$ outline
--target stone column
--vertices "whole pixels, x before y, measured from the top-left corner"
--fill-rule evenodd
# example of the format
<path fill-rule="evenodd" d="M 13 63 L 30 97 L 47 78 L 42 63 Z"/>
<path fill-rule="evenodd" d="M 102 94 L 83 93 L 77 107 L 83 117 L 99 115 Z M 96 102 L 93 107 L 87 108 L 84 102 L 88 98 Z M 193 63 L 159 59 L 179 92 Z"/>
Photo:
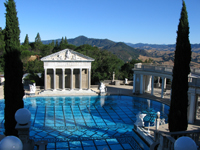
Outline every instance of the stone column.
<path fill-rule="evenodd" d="M 166 78 L 162 77 L 162 85 L 161 94 L 161 98 L 164 98 L 164 83 L 165 79 Z"/>
<path fill-rule="evenodd" d="M 188 119 L 188 123 L 194 123 L 195 118 L 196 114 L 195 115 L 196 110 L 196 106 L 195 106 L 197 99 L 196 93 L 190 93 L 189 102 L 189 110 Z"/>
<path fill-rule="evenodd" d="M 63 79 L 62 82 L 63 84 L 62 83 L 63 89 L 64 91 L 65 89 L 65 68 L 62 68 L 62 75 Z"/>
<path fill-rule="evenodd" d="M 164 78 L 164 89 L 166 89 L 166 78 Z"/>
<path fill-rule="evenodd" d="M 136 74 L 134 74 L 133 79 L 134 79 L 133 84 L 133 93 L 135 93 L 136 86 L 135 88 L 136 84 Z"/>
<path fill-rule="evenodd" d="M 54 92 L 56 89 L 56 68 L 53 68 L 54 75 L 53 79 L 54 77 Z"/>
<path fill-rule="evenodd" d="M 148 75 L 146 79 L 147 85 L 147 89 L 145 90 L 150 91 L 151 89 L 151 84 L 152 76 L 150 76 Z"/>
<path fill-rule="evenodd" d="M 140 75 L 140 94 L 143 94 L 143 75 Z"/>
<path fill-rule="evenodd" d="M 82 68 L 80 68 L 80 74 L 79 85 L 79 89 L 82 90 Z"/>
<path fill-rule="evenodd" d="M 151 83 L 151 95 L 153 95 L 154 91 L 154 76 L 152 76 Z"/>
<path fill-rule="evenodd" d="M 44 90 L 47 90 L 47 68 L 44 68 Z"/>
<path fill-rule="evenodd" d="M 90 89 L 90 68 L 88 68 L 88 89 Z"/>
<path fill-rule="evenodd" d="M 158 77 L 158 80 L 156 86 L 158 89 L 160 86 L 160 77 Z"/>
<path fill-rule="evenodd" d="M 73 68 L 71 68 L 71 90 L 73 90 Z"/>

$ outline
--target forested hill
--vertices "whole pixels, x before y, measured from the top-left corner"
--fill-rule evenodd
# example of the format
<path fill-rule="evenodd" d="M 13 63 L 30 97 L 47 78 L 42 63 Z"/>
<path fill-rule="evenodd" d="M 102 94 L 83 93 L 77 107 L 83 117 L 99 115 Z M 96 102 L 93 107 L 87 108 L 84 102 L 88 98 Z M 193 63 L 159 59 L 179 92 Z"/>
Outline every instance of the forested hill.
<path fill-rule="evenodd" d="M 84 36 L 79 36 L 79 37 L 72 39 L 68 39 L 68 43 L 74 45 L 78 46 L 86 44 L 90 44 L 89 45 L 98 47 L 98 48 L 107 50 L 118 56 L 118 58 L 119 58 L 126 62 L 127 61 L 129 61 L 133 59 L 137 59 L 139 56 L 140 55 L 149 56 L 151 55 L 144 50 L 136 48 L 131 47 L 126 44 L 122 42 L 116 42 L 106 39 L 100 39 L 88 38 Z M 52 40 L 47 40 L 49 41 L 43 41 L 42 40 L 43 44 L 48 44 L 52 42 Z M 58 43 L 62 40 L 61 39 L 57 39 Z M 56 40 L 53 41 L 56 42 Z"/>

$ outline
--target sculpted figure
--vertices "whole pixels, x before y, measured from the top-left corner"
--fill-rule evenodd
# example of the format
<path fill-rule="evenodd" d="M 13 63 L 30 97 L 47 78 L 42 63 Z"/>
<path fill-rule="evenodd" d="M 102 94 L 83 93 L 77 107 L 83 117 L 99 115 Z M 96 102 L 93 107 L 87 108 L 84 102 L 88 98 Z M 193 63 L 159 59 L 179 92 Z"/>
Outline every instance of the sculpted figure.
<path fill-rule="evenodd" d="M 66 53 L 65 57 L 66 55 L 66 59 L 70 59 L 71 54 L 69 50 L 67 50 Z"/>
<path fill-rule="evenodd" d="M 101 82 L 100 88 L 98 89 L 100 89 L 100 93 L 105 93 L 105 85 Z"/>
<path fill-rule="evenodd" d="M 143 120 L 146 115 L 147 114 L 141 114 L 141 112 L 140 112 L 136 115 L 137 121 L 136 119 L 135 125 L 138 126 L 143 127 L 144 125 L 144 124 Z"/>

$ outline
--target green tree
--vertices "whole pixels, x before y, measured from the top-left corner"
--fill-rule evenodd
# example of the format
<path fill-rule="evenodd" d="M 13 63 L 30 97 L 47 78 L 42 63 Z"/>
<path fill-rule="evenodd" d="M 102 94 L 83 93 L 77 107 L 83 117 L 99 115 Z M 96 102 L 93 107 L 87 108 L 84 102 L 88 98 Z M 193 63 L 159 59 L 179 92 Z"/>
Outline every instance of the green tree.
<path fill-rule="evenodd" d="M 91 80 L 92 84 L 95 84 L 95 82 L 99 82 L 106 79 L 112 79 L 112 75 L 114 71 L 117 79 L 118 78 L 120 73 L 120 69 L 123 64 L 123 61 L 118 58 L 117 56 L 106 50 L 100 50 L 96 47 L 92 47 L 91 45 L 86 45 L 88 44 L 80 46 L 76 48 L 75 47 L 75 52 L 76 51 L 83 54 L 84 55 L 94 58 L 95 60 L 96 61 L 92 62 L 91 71 Z"/>
<path fill-rule="evenodd" d="M 50 44 L 54 49 L 55 44 L 53 39 L 52 42 Z"/>
<path fill-rule="evenodd" d="M 28 35 L 27 33 L 23 44 L 20 46 L 21 52 L 26 51 L 27 51 L 31 50 L 31 46 L 29 44 L 29 40 Z M 22 56 L 22 58 L 23 58 L 23 57 Z"/>
<path fill-rule="evenodd" d="M 52 52 L 54 53 L 58 51 L 59 51 L 58 39 L 57 41 L 56 39 L 56 43 L 54 47 Z"/>
<path fill-rule="evenodd" d="M 43 45 L 41 49 L 41 56 L 43 57 L 48 55 L 51 54 L 51 53 L 53 49 L 54 48 L 50 45 Z"/>
<path fill-rule="evenodd" d="M 4 38 L 5 30 L 2 30 L 1 26 L 0 29 L 0 68 L 3 69 L 4 67 L 4 61 L 3 56 L 5 45 Z M 1 70 L 1 72 L 2 72 L 2 71 Z"/>
<path fill-rule="evenodd" d="M 15 130 L 16 122 L 15 118 L 14 117 L 17 110 L 24 107 L 23 97 L 24 93 L 23 85 L 22 83 L 23 69 L 23 65 L 20 58 L 20 39 L 19 41 L 20 32 L 17 14 L 16 10 L 16 6 L 14 0 L 9 0 L 5 3 L 6 11 L 6 17 L 5 38 L 5 52 L 4 57 L 5 65 L 4 69 L 5 81 L 4 89 L 5 107 L 4 112 L 5 124 L 4 122 L 5 129 L 5 133 L 3 133 L 7 136 L 9 135 L 13 135 L 17 136 L 18 134 L 17 130 Z"/>
<path fill-rule="evenodd" d="M 29 40 L 28 35 L 27 33 L 23 44 L 24 46 L 28 46 L 29 44 Z"/>
<path fill-rule="evenodd" d="M 0 28 L 0 56 L 3 54 L 5 45 L 4 38 L 4 30 L 2 30 L 1 26 Z"/>
<path fill-rule="evenodd" d="M 63 36 L 59 46 L 59 50 L 62 50 L 67 48 L 68 47 L 68 43 L 66 39 L 66 36 L 64 40 Z"/>
<path fill-rule="evenodd" d="M 130 80 L 134 79 L 133 78 L 133 73 L 132 69 L 133 69 L 135 64 L 137 63 L 141 63 L 143 61 L 139 60 L 132 59 L 130 62 L 126 63 L 121 67 L 121 72 L 120 70 L 121 74 L 120 79 L 121 79 L 125 80 L 123 79 L 128 78 Z"/>
<path fill-rule="evenodd" d="M 67 44 L 68 44 L 68 42 L 66 36 L 65 37 L 64 43 Z"/>
<path fill-rule="evenodd" d="M 187 130 L 188 124 L 187 114 L 188 100 L 188 75 L 190 72 L 190 66 L 191 56 L 191 47 L 189 39 L 189 29 L 188 16 L 187 14 L 185 2 L 183 0 L 181 15 L 179 22 L 178 29 L 177 33 L 176 46 L 174 61 L 173 73 L 172 88 L 171 102 L 170 106 L 169 117 L 169 128 L 170 132 L 181 131 Z"/>
<path fill-rule="evenodd" d="M 35 51 L 37 51 L 41 49 L 43 45 L 41 39 L 40 34 L 38 32 L 37 35 L 35 39 L 34 47 Z"/>

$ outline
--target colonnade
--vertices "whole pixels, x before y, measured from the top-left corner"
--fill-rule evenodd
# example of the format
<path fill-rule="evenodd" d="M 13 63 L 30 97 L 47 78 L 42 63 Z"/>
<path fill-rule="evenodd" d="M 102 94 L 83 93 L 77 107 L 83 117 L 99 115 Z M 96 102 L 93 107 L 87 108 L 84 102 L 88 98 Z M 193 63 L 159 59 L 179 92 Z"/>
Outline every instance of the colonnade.
<path fill-rule="evenodd" d="M 50 89 L 56 90 L 60 89 L 64 90 L 69 89 L 73 90 L 74 89 L 80 89 L 78 90 L 85 89 L 90 89 L 90 80 L 91 73 L 90 68 L 44 68 L 44 80 L 45 90 Z"/>
<path fill-rule="evenodd" d="M 138 74 L 134 74 L 133 77 L 134 81 L 133 82 L 133 93 L 143 94 L 146 91 L 151 91 L 151 95 L 154 95 L 154 77 L 156 76 L 150 75 Z M 161 98 L 164 98 L 164 94 L 166 87 L 166 79 L 168 78 L 164 77 L 158 77 L 158 80 L 156 84 L 157 87 L 160 87 L 160 78 L 162 79 L 161 90 Z"/>

